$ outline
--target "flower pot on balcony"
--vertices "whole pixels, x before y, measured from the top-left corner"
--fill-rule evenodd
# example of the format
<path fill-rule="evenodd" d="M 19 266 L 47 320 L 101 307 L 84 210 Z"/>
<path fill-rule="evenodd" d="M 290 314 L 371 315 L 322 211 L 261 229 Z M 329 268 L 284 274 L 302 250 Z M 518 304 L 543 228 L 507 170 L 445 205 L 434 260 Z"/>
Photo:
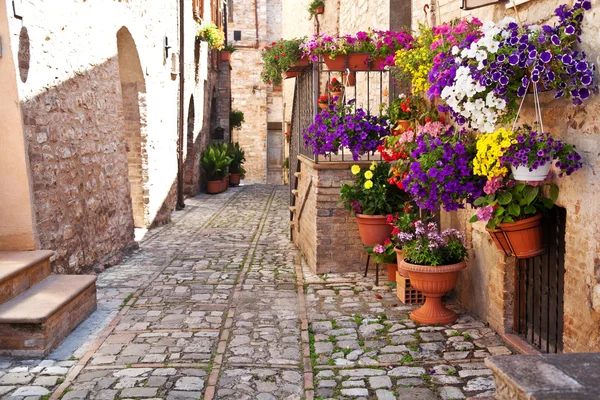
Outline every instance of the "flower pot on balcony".
<path fill-rule="evenodd" d="M 371 247 L 382 243 L 391 236 L 392 226 L 386 222 L 386 216 L 382 215 L 371 215 L 357 214 L 356 219 L 361 240 L 364 246 Z"/>
<path fill-rule="evenodd" d="M 396 128 L 394 130 L 395 133 L 400 134 L 410 128 L 410 121 L 406 120 L 397 120 L 396 124 Z"/>
<path fill-rule="evenodd" d="M 351 53 L 347 55 L 348 59 L 348 68 L 352 71 L 367 71 L 371 69 L 369 61 L 370 55 L 369 53 Z"/>
<path fill-rule="evenodd" d="M 542 181 L 546 180 L 552 164 L 551 162 L 547 162 L 547 163 L 543 165 L 532 171 L 530 171 L 528 167 L 524 166 L 515 167 L 511 165 L 511 170 L 513 174 L 514 179 L 520 181 Z"/>
<path fill-rule="evenodd" d="M 327 109 L 328 105 L 329 104 L 319 103 L 318 104 L 319 108 L 323 110 Z"/>
<path fill-rule="evenodd" d="M 230 62 L 231 52 L 229 51 L 221 51 L 221 61 L 225 62 Z"/>
<path fill-rule="evenodd" d="M 460 271 L 466 268 L 466 263 L 462 261 L 456 264 L 439 266 L 427 266 L 412 264 L 403 259 L 402 267 L 407 270 L 411 284 L 414 288 L 422 292 L 426 299 L 424 305 L 410 314 L 412 320 L 421 324 L 449 324 L 457 320 L 457 314 L 444 306 L 441 299 L 444 294 L 454 288 Z"/>
<path fill-rule="evenodd" d="M 494 232 L 490 232 L 495 243 L 500 248 L 508 255 L 512 255 L 518 258 L 530 258 L 545 253 L 543 237 L 543 226 L 542 224 L 543 214 L 539 213 L 531 217 L 511 223 L 504 223 L 498 224 L 497 229 L 502 233 Z"/>
<path fill-rule="evenodd" d="M 386 59 L 383 57 L 377 57 L 371 61 L 371 69 L 378 70 L 384 70 L 386 65 L 385 64 Z"/>
<path fill-rule="evenodd" d="M 229 184 L 232 186 L 238 186 L 240 183 L 240 174 L 238 173 L 230 173 L 229 178 Z"/>
<path fill-rule="evenodd" d="M 388 280 L 391 282 L 396 282 L 396 274 L 398 266 L 397 264 L 386 264 L 387 268 Z"/>
<path fill-rule="evenodd" d="M 398 273 L 402 276 L 406 278 L 408 278 L 408 271 L 404 269 L 402 265 L 402 261 L 404 260 L 403 250 L 396 247 L 394 249 L 396 253 L 397 259 L 397 267 Z"/>
<path fill-rule="evenodd" d="M 285 71 L 285 79 L 295 78 L 296 77 L 302 74 L 301 73 L 300 71 Z"/>
<path fill-rule="evenodd" d="M 327 54 L 323 55 L 323 60 L 329 71 L 330 70 L 337 71 L 341 71 L 345 70 L 346 66 L 346 60 L 347 56 L 345 55 L 338 55 L 333 59 Z"/>
<path fill-rule="evenodd" d="M 316 9 L 316 14 L 320 14 L 319 15 L 324 13 L 324 6 L 317 6 Z"/>

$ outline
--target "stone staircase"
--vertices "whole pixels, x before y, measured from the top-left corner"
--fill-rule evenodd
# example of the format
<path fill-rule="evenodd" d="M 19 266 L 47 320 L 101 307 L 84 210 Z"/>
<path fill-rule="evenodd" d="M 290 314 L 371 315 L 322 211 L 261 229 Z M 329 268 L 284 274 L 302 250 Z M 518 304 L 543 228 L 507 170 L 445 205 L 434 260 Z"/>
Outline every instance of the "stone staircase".
<path fill-rule="evenodd" d="M 51 251 L 39 250 L 37 251 L 0 251 L 0 355 L 6 355 L 28 357 L 42 357 L 47 355 L 64 340 L 66 336 L 96 309 L 96 275 L 52 275 L 50 265 Z"/>

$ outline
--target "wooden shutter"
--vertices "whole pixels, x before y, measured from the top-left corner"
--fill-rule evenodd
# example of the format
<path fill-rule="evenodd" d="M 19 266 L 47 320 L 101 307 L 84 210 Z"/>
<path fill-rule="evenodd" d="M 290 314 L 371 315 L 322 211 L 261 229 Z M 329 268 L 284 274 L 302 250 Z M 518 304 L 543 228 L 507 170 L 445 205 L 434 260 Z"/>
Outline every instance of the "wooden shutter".
<path fill-rule="evenodd" d="M 193 15 L 196 20 L 200 21 L 203 17 L 203 8 L 204 0 L 192 0 L 193 4 Z"/>

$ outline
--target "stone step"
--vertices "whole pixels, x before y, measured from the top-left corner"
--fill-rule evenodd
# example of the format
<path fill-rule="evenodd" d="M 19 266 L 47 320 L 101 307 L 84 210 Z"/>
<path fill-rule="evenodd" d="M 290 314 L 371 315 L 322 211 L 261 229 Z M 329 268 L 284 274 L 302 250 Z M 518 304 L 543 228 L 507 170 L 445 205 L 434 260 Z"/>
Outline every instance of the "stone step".
<path fill-rule="evenodd" d="M 508 356 L 497 356 L 486 358 L 485 363 L 493 371 L 496 388 L 496 399 L 503 399 L 595 399 L 599 398 L 598 382 L 600 381 L 600 353 L 572 353 L 570 354 L 518 355 Z"/>
<path fill-rule="evenodd" d="M 47 250 L 39 250 L 35 251 L 0 251 L 0 305 L 17 296 L 43 280 L 49 276 L 51 272 L 50 263 L 50 257 L 55 253 Z"/>
<path fill-rule="evenodd" d="M 43 357 L 62 342 L 67 335 L 96 309 L 96 275 L 51 275 L 36 285 L 0 306 L 0 355 Z"/>

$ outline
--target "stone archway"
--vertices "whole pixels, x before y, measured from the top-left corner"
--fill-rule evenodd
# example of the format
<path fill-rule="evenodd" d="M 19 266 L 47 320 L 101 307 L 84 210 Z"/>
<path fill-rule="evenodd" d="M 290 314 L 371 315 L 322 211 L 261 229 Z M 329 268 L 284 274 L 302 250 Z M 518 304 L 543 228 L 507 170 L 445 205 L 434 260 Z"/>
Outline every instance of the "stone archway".
<path fill-rule="evenodd" d="M 148 208 L 149 196 L 147 183 L 148 179 L 146 141 L 147 136 L 146 127 L 146 89 L 145 80 L 134 39 L 127 28 L 123 27 L 117 33 L 118 60 L 123 104 L 124 129 L 127 147 L 128 171 L 134 223 L 135 228 L 146 228 L 150 225 Z"/>

